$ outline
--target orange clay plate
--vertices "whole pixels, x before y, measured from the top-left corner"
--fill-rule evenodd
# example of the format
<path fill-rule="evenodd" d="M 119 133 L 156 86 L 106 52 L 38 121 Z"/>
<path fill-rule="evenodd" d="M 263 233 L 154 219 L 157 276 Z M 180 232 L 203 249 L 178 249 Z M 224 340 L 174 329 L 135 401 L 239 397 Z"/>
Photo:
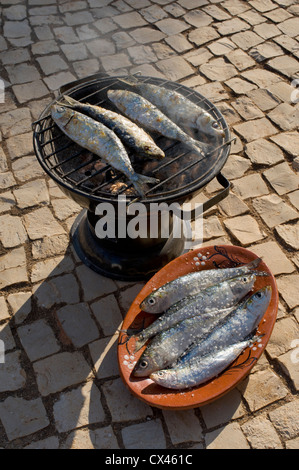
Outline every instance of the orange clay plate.
<path fill-rule="evenodd" d="M 171 410 L 180 410 L 189 409 L 204 405 L 222 396 L 236 386 L 240 381 L 244 379 L 264 351 L 271 334 L 276 318 L 278 307 L 278 293 L 275 278 L 262 260 L 257 270 L 268 272 L 269 276 L 263 277 L 257 277 L 254 287 L 254 292 L 267 285 L 272 286 L 272 297 L 267 310 L 258 327 L 258 333 L 263 335 L 262 340 L 251 347 L 246 348 L 238 358 L 224 371 L 213 379 L 199 386 L 183 390 L 171 390 L 156 384 L 148 377 L 138 378 L 133 376 L 132 369 L 144 350 L 146 345 L 135 354 L 133 353 L 135 340 L 122 331 L 119 336 L 118 351 L 118 362 L 121 376 L 125 384 L 134 395 L 151 406 Z M 236 246 L 210 246 L 191 251 L 175 259 L 164 267 L 151 278 L 140 292 L 133 302 L 123 322 L 122 330 L 130 329 L 137 332 L 142 328 L 146 327 L 155 320 L 158 316 L 141 311 L 139 306 L 142 300 L 155 289 L 172 280 L 188 273 L 200 270 L 227 268 L 240 266 L 254 260 L 258 257 L 249 250 Z"/>

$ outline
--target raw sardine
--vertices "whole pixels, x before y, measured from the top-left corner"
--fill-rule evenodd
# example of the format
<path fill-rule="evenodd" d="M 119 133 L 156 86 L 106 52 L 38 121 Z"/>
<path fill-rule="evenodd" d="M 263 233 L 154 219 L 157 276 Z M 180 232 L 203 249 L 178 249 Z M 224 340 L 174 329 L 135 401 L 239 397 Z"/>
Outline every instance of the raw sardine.
<path fill-rule="evenodd" d="M 187 274 L 165 284 L 150 294 L 141 302 L 140 307 L 142 310 L 148 313 L 160 313 L 167 310 L 171 305 L 176 303 L 184 297 L 195 294 L 208 287 L 217 283 L 234 277 L 240 275 L 249 273 L 253 269 L 257 268 L 262 259 L 258 258 L 253 261 L 243 266 L 235 268 L 215 269 L 203 270 Z"/>
<path fill-rule="evenodd" d="M 147 376 L 152 372 L 160 369 L 172 363 L 182 355 L 185 351 L 195 340 L 203 337 L 224 318 L 231 314 L 226 310 L 249 292 L 253 287 L 255 280 L 255 275 L 251 274 L 236 280 L 226 281 L 219 285 L 206 290 L 207 294 L 197 296 L 193 304 L 186 306 L 186 315 L 191 314 L 188 312 L 193 312 L 193 316 L 183 320 L 171 327 L 157 334 L 150 342 L 136 364 L 134 371 L 134 375 L 139 376 Z M 221 312 L 209 312 L 212 306 L 218 307 Z"/>
<path fill-rule="evenodd" d="M 165 156 L 164 152 L 157 146 L 152 138 L 142 129 L 134 123 L 125 117 L 119 114 L 107 109 L 87 103 L 82 103 L 68 96 L 64 96 L 65 101 L 67 102 L 66 106 L 68 106 L 75 110 L 86 114 L 90 117 L 100 122 L 115 132 L 122 142 L 139 154 L 148 158 L 161 159 Z"/>
<path fill-rule="evenodd" d="M 260 341 L 260 337 L 257 336 L 251 339 L 238 342 L 202 357 L 198 361 L 193 361 L 190 365 L 188 362 L 182 367 L 176 367 L 164 370 L 160 370 L 151 374 L 150 377 L 153 381 L 162 386 L 170 389 L 174 389 L 178 390 L 196 386 L 206 382 L 222 372 L 239 356 L 246 347 L 253 345 L 255 341 Z"/>
<path fill-rule="evenodd" d="M 198 130 L 210 136 L 225 136 L 224 131 L 219 125 L 212 115 L 177 91 L 163 87 L 143 82 L 140 82 L 133 76 L 128 79 L 121 80 L 129 84 L 137 90 L 142 96 L 153 104 L 175 123 L 180 127 L 186 130 L 191 129 Z"/>
<path fill-rule="evenodd" d="M 182 356 L 177 362 L 178 365 L 183 365 L 193 360 L 197 360 L 202 356 L 207 354 L 213 351 L 220 350 L 237 342 L 242 341 L 252 333 L 256 329 L 267 309 L 271 299 L 272 288 L 268 286 L 257 291 L 248 299 L 239 306 L 230 314 L 226 317 L 226 321 L 218 328 L 216 328 L 202 341 L 196 341 L 194 345 L 187 351 Z"/>
<path fill-rule="evenodd" d="M 54 104 L 51 110 L 51 114 L 54 121 L 67 136 L 76 143 L 102 158 L 106 162 L 116 169 L 123 173 L 132 183 L 137 191 L 140 195 L 144 195 L 144 185 L 148 183 L 156 183 L 158 180 L 143 175 L 137 174 L 134 170 L 128 155 L 122 143 L 115 133 L 102 124 L 87 116 L 64 106 Z"/>
<path fill-rule="evenodd" d="M 193 151 L 202 157 L 204 157 L 204 149 L 206 145 L 194 139 L 183 131 L 172 121 L 154 105 L 141 96 L 133 92 L 126 90 L 114 90 L 110 89 L 107 93 L 109 99 L 116 105 L 118 109 L 131 119 L 138 124 L 151 131 L 157 132 L 165 137 L 182 142 Z"/>
<path fill-rule="evenodd" d="M 144 345 L 147 340 L 156 334 L 169 328 L 182 320 L 198 315 L 208 314 L 211 316 L 216 316 L 223 310 L 229 311 L 253 288 L 256 277 L 255 273 L 244 275 L 227 280 L 206 288 L 194 295 L 190 296 L 175 304 L 170 308 L 148 327 L 135 336 L 136 341 L 135 346 L 135 353 Z"/>

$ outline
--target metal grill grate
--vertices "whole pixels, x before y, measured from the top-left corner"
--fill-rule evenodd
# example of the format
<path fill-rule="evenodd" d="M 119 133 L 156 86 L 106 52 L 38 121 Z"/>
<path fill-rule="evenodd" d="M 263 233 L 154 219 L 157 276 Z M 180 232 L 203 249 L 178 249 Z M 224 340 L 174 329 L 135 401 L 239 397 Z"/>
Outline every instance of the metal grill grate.
<path fill-rule="evenodd" d="M 139 77 L 140 80 L 178 91 L 210 113 L 223 129 L 225 134 L 224 138 L 216 139 L 209 141 L 209 151 L 201 157 L 191 152 L 184 144 L 150 133 L 159 147 L 163 150 L 166 156 L 162 161 L 149 161 L 138 159 L 133 152 L 128 151 L 135 171 L 149 176 L 153 176 L 159 179 L 159 183 L 148 188 L 143 199 L 154 201 L 164 201 L 197 191 L 217 175 L 225 163 L 229 154 L 231 140 L 228 127 L 222 115 L 215 105 L 196 91 L 177 83 L 166 80 L 150 77 Z M 33 125 L 34 135 L 34 146 L 37 157 L 44 170 L 58 183 L 71 190 L 90 198 L 101 201 L 114 199 L 120 194 L 125 194 L 131 198 L 136 198 L 136 193 L 130 189 L 133 185 L 125 179 L 124 175 L 118 172 L 94 155 L 72 142 L 56 125 L 53 121 L 50 114 L 50 105 Z M 106 94 L 108 89 L 131 89 L 121 79 L 126 77 L 106 77 L 91 80 L 70 89 L 67 94 L 79 101 L 97 105 L 119 112 L 108 99 Z M 200 136 L 202 141 L 206 136 Z M 63 99 L 63 94 L 58 99 Z"/>

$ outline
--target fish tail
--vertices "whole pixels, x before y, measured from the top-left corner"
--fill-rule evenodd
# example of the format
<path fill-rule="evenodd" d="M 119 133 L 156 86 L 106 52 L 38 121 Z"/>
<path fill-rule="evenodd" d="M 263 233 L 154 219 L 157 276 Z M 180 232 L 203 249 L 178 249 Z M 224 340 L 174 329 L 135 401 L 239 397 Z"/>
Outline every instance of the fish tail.
<path fill-rule="evenodd" d="M 147 339 L 145 339 L 141 336 L 138 336 L 138 334 L 135 338 L 134 353 L 138 352 L 144 345 L 146 343 Z"/>
<path fill-rule="evenodd" d="M 147 184 L 155 184 L 159 182 L 159 180 L 158 179 L 139 174 L 135 173 L 131 178 L 132 183 L 137 191 L 141 196 L 144 196 L 145 192 L 144 186 Z"/>
<path fill-rule="evenodd" d="M 251 269 L 254 269 L 258 267 L 262 260 L 263 259 L 259 257 L 247 264 L 247 267 Z"/>

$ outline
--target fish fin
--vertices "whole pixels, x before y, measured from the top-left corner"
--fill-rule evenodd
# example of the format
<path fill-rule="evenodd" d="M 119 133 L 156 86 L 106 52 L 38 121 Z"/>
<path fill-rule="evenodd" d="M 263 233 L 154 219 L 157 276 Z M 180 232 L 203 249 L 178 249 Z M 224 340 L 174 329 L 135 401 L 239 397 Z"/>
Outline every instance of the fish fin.
<path fill-rule="evenodd" d="M 64 95 L 63 98 L 64 102 L 61 102 L 62 105 L 68 107 L 76 107 L 74 106 L 78 105 L 78 101 L 67 95 Z"/>
<path fill-rule="evenodd" d="M 259 257 L 255 259 L 254 260 L 247 264 L 247 267 L 251 269 L 257 268 L 262 261 L 262 258 Z"/>
<path fill-rule="evenodd" d="M 132 182 L 134 186 L 138 193 L 142 196 L 144 196 L 145 191 L 144 190 L 144 185 L 147 184 L 154 184 L 159 183 L 159 180 L 158 179 L 139 174 L 135 173 L 131 179 Z"/>
<path fill-rule="evenodd" d="M 257 271 L 253 270 L 250 274 L 255 274 L 256 276 L 260 276 L 264 277 L 269 276 L 269 273 L 268 273 L 264 271 Z"/>
<path fill-rule="evenodd" d="M 135 340 L 134 351 L 134 353 L 138 352 L 144 345 L 146 343 L 147 339 L 143 339 L 142 337 L 136 336 L 135 338 L 136 342 Z"/>

